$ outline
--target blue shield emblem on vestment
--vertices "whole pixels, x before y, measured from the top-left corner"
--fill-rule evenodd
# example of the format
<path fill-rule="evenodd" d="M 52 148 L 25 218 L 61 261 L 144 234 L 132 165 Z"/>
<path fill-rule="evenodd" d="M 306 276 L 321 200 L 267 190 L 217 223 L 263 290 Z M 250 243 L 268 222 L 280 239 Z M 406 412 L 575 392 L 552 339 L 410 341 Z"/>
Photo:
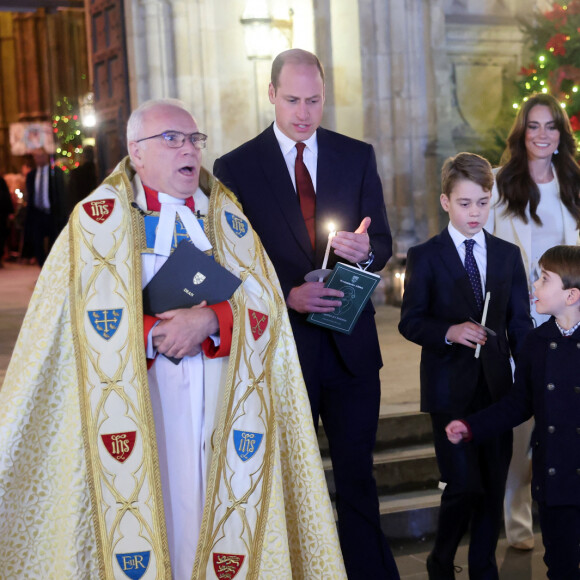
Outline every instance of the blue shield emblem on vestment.
<path fill-rule="evenodd" d="M 235 215 L 230 212 L 225 211 L 226 220 L 232 230 L 239 239 L 245 236 L 248 230 L 248 223 L 243 219 Z"/>
<path fill-rule="evenodd" d="M 234 443 L 236 452 L 241 460 L 245 462 L 253 457 L 258 450 L 259 447 L 263 438 L 263 434 L 246 431 L 234 430 L 233 433 Z"/>
<path fill-rule="evenodd" d="M 144 219 L 146 242 L 147 248 L 152 250 L 155 245 L 156 234 L 159 221 L 159 216 L 149 215 L 145 215 Z M 180 242 L 184 239 L 191 241 L 191 240 L 186 230 L 178 216 L 177 216 L 175 221 L 174 232 L 171 249 L 174 250 Z M 198 223 L 200 224 L 202 231 L 204 228 L 203 218 L 198 218 Z"/>
<path fill-rule="evenodd" d="M 106 340 L 109 340 L 116 332 L 119 326 L 122 317 L 123 309 L 102 310 L 98 310 L 88 311 L 89 320 L 97 333 Z"/>
<path fill-rule="evenodd" d="M 142 552 L 138 552 L 119 554 L 115 554 L 118 563 L 121 569 L 129 579 L 133 580 L 139 580 L 146 571 L 150 560 L 150 551 L 144 551 Z"/>

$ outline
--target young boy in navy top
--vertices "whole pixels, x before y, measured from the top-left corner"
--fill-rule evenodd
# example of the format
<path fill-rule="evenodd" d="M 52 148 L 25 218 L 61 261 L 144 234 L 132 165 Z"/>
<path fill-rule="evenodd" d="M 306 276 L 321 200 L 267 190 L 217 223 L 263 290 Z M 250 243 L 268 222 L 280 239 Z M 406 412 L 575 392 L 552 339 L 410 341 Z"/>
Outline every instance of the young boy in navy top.
<path fill-rule="evenodd" d="M 453 421 L 446 427 L 449 440 L 457 444 L 464 438 L 477 443 L 519 424 L 535 415 L 535 427 L 531 439 L 533 472 L 532 493 L 538 504 L 548 578 L 568 580 L 580 577 L 580 246 L 557 246 L 546 251 L 540 260 L 541 276 L 534 284 L 537 311 L 553 317 L 528 335 L 516 367 L 514 387 L 500 402 L 462 421 Z"/>
<path fill-rule="evenodd" d="M 512 386 L 510 355 L 517 357 L 526 335 L 532 327 L 526 278 L 520 251 L 516 246 L 491 235 L 482 229 L 487 220 L 493 179 L 491 167 L 487 160 L 475 154 L 461 153 L 445 162 L 442 171 L 441 206 L 449 214 L 450 224 L 441 233 L 408 252 L 404 295 L 399 330 L 408 339 L 422 346 L 420 373 L 421 391 L 421 410 L 431 414 L 435 448 L 443 489 L 435 543 L 427 562 L 429 579 L 454 579 L 454 557 L 460 540 L 469 527 L 471 535 L 468 559 L 470 578 L 498 579 L 495 551 L 501 523 L 505 482 L 511 454 L 511 432 L 505 432 L 478 445 L 456 446 L 448 441 L 444 427 L 454 418 L 483 409 L 501 398 Z M 485 328 L 476 322 L 482 319 L 485 297 L 489 293 Z"/>

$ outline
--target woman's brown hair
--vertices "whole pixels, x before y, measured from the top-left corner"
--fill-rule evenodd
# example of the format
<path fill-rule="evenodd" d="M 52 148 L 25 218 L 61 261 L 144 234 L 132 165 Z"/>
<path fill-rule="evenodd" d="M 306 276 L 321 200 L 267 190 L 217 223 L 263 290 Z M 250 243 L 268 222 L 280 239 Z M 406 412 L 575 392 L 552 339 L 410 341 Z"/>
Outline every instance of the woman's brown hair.
<path fill-rule="evenodd" d="M 502 166 L 495 177 L 499 194 L 499 206 L 505 206 L 505 213 L 519 218 L 527 224 L 526 208 L 529 202 L 530 216 L 535 223 L 543 225 L 536 212 L 540 199 L 539 188 L 530 175 L 528 163 L 528 156 L 525 144 L 525 137 L 529 114 L 532 108 L 539 105 L 548 107 L 560 134 L 558 153 L 552 156 L 552 162 L 555 167 L 559 184 L 561 201 L 580 226 L 580 166 L 575 162 L 576 144 L 567 114 L 556 99 L 548 94 L 539 93 L 529 98 L 521 107 L 507 139 L 507 145 L 500 162 Z"/>

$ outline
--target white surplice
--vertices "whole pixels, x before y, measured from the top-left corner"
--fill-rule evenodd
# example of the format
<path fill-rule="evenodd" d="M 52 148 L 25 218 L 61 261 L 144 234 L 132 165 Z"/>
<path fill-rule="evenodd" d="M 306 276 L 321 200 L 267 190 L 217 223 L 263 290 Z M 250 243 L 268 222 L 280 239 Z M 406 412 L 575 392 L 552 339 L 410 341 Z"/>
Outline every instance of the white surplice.
<path fill-rule="evenodd" d="M 186 357 L 177 365 L 159 353 L 148 373 L 148 379 L 156 431 L 169 549 L 174 580 L 189 580 L 192 573 L 205 499 L 206 466 L 204 444 L 205 420 L 205 404 L 203 370 L 203 356 Z M 160 218 L 156 238 L 155 251 L 163 253 L 142 253 L 142 286 L 146 285 L 167 260 L 174 229 L 175 218 L 177 214 L 197 247 L 203 250 L 210 249 L 211 245 L 190 209 L 185 206 L 185 201 L 159 192 L 158 196 L 161 206 Z M 150 334 L 148 338 L 147 357 L 152 359 L 155 355 Z M 197 197 L 196 208 L 204 200 Z M 217 345 L 219 339 L 213 338 Z"/>

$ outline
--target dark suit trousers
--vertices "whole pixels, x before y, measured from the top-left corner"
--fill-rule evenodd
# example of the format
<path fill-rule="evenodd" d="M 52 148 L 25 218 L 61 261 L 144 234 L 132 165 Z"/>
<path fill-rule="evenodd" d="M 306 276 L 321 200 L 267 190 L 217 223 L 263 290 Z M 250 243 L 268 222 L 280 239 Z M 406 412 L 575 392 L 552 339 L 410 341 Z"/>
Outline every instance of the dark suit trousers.
<path fill-rule="evenodd" d="M 398 579 L 399 575 L 392 554 L 381 529 L 376 483 L 373 476 L 373 451 L 378 423 L 380 400 L 380 384 L 378 371 L 370 371 L 366 376 L 354 376 L 349 373 L 342 362 L 333 341 L 321 339 L 319 364 L 307 369 L 302 368 L 310 399 L 315 425 L 318 426 L 318 417 L 321 418 L 328 438 L 336 488 L 336 502 L 340 543 L 349 580 L 377 579 L 384 580 Z"/>
<path fill-rule="evenodd" d="M 31 214 L 30 219 L 34 251 L 34 255 L 40 267 L 42 267 L 50 250 L 56 239 L 57 233 L 53 218 L 51 215 L 35 208 L 30 208 Z"/>
<path fill-rule="evenodd" d="M 453 562 L 458 545 L 463 535 L 469 528 L 470 538 L 468 558 L 470 580 L 498 580 L 498 574 L 495 553 L 502 520 L 505 485 L 512 450 L 511 431 L 478 444 L 471 442 L 454 445 L 448 441 L 445 431 L 445 426 L 457 416 L 445 413 L 435 413 L 431 415 L 437 460 L 441 475 L 441 481 L 447 484 L 442 494 L 437 531 L 434 546 L 430 556 L 430 580 L 453 580 Z M 484 383 L 480 380 L 477 394 L 466 414 L 482 409 L 490 404 L 491 400 Z"/>
<path fill-rule="evenodd" d="M 543 502 L 538 502 L 540 524 L 545 551 L 544 560 L 548 568 L 547 577 L 551 580 L 571 580 L 580 578 L 580 506 L 548 506 Z"/>

